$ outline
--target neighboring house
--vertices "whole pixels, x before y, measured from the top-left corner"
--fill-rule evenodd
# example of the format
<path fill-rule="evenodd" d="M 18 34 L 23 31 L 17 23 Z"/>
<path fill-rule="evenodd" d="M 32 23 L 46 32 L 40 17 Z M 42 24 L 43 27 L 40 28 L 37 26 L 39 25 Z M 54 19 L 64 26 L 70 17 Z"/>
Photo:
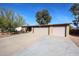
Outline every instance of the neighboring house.
<path fill-rule="evenodd" d="M 69 27 L 70 23 L 66 23 L 64 24 L 58 24 L 46 25 L 40 25 L 28 26 L 23 26 L 29 28 L 30 28 L 33 33 L 36 33 L 40 35 L 43 34 L 41 35 L 46 35 L 59 36 L 65 37 L 69 35 Z"/>
<path fill-rule="evenodd" d="M 20 31 L 22 30 L 22 27 L 18 27 L 14 29 L 19 32 Z"/>
<path fill-rule="evenodd" d="M 15 28 L 15 31 L 20 32 L 24 32 L 22 33 L 26 32 L 26 30 L 27 28 L 22 27 L 19 27 Z"/>

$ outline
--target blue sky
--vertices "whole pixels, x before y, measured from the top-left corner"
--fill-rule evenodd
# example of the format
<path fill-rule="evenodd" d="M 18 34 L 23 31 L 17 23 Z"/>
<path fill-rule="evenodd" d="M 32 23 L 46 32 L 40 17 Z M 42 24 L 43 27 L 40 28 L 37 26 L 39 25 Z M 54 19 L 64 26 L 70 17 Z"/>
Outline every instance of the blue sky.
<path fill-rule="evenodd" d="M 72 5 L 73 4 L 67 3 L 13 3 L 15 4 L 9 3 L 5 3 L 7 4 L 3 3 L 1 4 L 0 2 L 0 7 L 8 9 L 12 9 L 14 12 L 18 13 L 23 16 L 26 22 L 27 23 L 31 25 L 36 25 L 37 24 L 35 16 L 36 12 L 43 9 L 47 9 L 52 17 L 51 22 L 48 24 L 58 24 L 67 23 L 71 23 L 74 18 L 72 14 L 69 10 Z"/>

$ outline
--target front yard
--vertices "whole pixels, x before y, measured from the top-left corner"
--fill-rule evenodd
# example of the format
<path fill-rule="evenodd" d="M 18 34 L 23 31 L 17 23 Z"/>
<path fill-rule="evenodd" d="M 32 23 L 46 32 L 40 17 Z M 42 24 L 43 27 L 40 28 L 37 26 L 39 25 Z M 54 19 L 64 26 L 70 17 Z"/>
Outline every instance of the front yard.
<path fill-rule="evenodd" d="M 13 56 L 16 55 L 21 56 L 19 55 L 23 56 L 22 55 L 28 56 L 26 55 L 30 56 L 31 55 L 36 55 L 34 56 L 39 55 L 39 56 L 42 55 L 40 56 L 46 55 L 44 56 L 48 55 L 46 56 L 62 55 L 66 56 L 67 55 L 78 55 L 79 57 L 79 47 L 76 46 L 73 41 L 70 40 L 72 39 L 62 37 L 50 36 L 46 35 L 48 36 L 44 35 L 40 35 L 40 36 L 35 33 L 36 34 L 32 33 L 26 33 L 22 34 L 11 36 L 10 37 L 0 38 L 0 55 L 4 55 L 2 56 L 6 55 L 10 55 L 8 56 L 13 55 Z"/>

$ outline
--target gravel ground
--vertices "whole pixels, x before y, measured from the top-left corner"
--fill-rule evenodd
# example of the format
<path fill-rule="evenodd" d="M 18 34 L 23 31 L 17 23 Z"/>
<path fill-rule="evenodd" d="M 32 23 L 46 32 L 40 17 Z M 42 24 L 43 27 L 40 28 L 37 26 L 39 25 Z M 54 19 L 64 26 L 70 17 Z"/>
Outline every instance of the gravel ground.
<path fill-rule="evenodd" d="M 69 56 L 74 55 L 72 56 L 77 55 L 75 56 L 79 55 L 79 49 L 70 39 L 62 37 L 49 36 L 45 36 L 41 35 L 40 36 L 36 34 L 28 33 L 26 34 L 22 34 L 9 37 L 3 38 L 0 39 L 0 55 L 7 55 L 5 56 L 9 55 L 10 57 L 10 55 L 17 56 L 57 56 L 55 55 L 61 56 L 59 55 L 64 56 L 69 55 L 71 55 Z"/>

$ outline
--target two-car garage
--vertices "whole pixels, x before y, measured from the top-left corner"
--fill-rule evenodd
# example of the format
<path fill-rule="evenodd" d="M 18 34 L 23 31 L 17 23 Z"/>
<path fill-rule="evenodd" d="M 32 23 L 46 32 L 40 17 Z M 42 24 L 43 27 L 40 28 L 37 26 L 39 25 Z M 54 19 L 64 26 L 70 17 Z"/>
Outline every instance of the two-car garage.
<path fill-rule="evenodd" d="M 31 28 L 32 26 L 32 32 L 38 35 L 47 35 L 58 36 L 65 37 L 69 35 L 69 24 L 56 24 L 52 25 L 42 25 L 30 26 Z"/>

